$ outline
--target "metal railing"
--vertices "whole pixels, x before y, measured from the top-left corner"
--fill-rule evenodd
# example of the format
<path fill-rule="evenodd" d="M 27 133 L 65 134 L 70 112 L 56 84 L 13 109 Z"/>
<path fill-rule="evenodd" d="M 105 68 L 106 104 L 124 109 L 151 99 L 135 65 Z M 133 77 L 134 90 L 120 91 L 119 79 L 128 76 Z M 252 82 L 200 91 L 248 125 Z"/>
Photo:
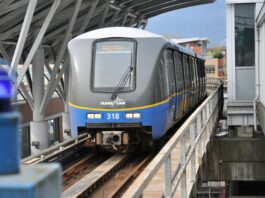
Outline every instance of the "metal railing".
<path fill-rule="evenodd" d="M 176 194 L 177 188 L 179 194 L 177 197 L 187 198 L 191 192 L 193 184 L 196 182 L 196 176 L 204 154 L 205 152 L 213 130 L 217 125 L 223 101 L 223 85 L 219 83 L 219 87 L 205 100 L 176 132 L 174 135 L 147 167 L 145 169 L 122 197 L 132 197 L 137 198 L 143 196 L 147 186 L 151 183 L 153 178 L 157 175 L 159 171 L 163 173 L 164 177 L 163 181 L 164 187 L 161 193 L 163 193 L 164 197 L 171 197 Z M 179 159 L 173 161 L 173 158 L 176 158 L 176 154 L 172 155 L 176 150 L 179 154 Z M 172 163 L 177 163 L 177 165 L 172 166 Z M 177 167 L 173 169 L 170 167 Z"/>
<path fill-rule="evenodd" d="M 223 84 L 224 88 L 227 88 L 227 78 L 219 78 L 211 77 L 207 77 L 206 80 L 206 85 L 207 89 L 216 90 L 214 89 L 218 88 L 221 83 Z"/>

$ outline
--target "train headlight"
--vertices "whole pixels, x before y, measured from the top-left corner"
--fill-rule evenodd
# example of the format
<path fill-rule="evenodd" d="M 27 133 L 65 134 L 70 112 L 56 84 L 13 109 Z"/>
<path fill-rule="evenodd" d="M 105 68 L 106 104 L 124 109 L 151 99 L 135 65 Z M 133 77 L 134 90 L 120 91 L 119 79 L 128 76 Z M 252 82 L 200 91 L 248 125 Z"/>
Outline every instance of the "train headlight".
<path fill-rule="evenodd" d="M 94 115 L 95 119 L 101 119 L 102 117 L 103 116 L 99 113 L 95 114 Z"/>
<path fill-rule="evenodd" d="M 102 119 L 102 115 L 99 113 L 88 113 L 87 115 L 87 119 Z"/>
<path fill-rule="evenodd" d="M 141 114 L 139 113 L 133 113 L 133 118 L 138 119 L 142 118 L 141 117 Z"/>
<path fill-rule="evenodd" d="M 133 118 L 133 114 L 131 113 L 126 113 L 126 118 L 128 119 L 132 119 Z"/>
<path fill-rule="evenodd" d="M 140 119 L 141 118 L 141 114 L 139 113 L 126 113 L 125 115 L 126 119 Z"/>

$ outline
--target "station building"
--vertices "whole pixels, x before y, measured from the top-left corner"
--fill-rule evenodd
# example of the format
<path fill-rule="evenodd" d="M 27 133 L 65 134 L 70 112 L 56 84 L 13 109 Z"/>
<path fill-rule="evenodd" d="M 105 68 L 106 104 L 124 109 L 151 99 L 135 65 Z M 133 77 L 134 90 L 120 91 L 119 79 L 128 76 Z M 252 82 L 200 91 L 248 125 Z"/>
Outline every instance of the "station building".
<path fill-rule="evenodd" d="M 205 64 L 206 73 L 207 77 L 221 78 L 225 77 L 224 68 L 225 61 L 224 58 L 216 58 L 210 57 L 212 58 L 207 58 Z"/>
<path fill-rule="evenodd" d="M 229 126 L 242 126 L 249 127 L 247 131 L 258 130 L 258 125 L 260 125 L 264 133 L 265 130 L 265 80 L 264 76 L 265 72 L 265 26 L 264 22 L 265 18 L 265 5 L 264 0 L 227 0 L 227 50 L 228 96 L 228 104 L 227 113 Z"/>

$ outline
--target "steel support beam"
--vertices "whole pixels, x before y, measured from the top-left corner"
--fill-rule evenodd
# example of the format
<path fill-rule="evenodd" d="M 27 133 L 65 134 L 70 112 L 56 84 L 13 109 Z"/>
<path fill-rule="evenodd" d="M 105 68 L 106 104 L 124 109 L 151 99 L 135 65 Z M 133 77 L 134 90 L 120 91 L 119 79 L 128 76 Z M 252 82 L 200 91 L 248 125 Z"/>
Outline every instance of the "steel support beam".
<path fill-rule="evenodd" d="M 86 29 L 91 19 L 94 14 L 99 1 L 100 0 L 96 0 L 92 2 L 91 7 L 84 20 L 83 24 L 82 24 L 80 29 L 78 33 L 79 34 L 83 34 L 81 33 L 85 32 Z"/>
<path fill-rule="evenodd" d="M 22 80 L 33 58 L 33 57 L 41 43 L 45 33 L 48 28 L 49 25 L 58 7 L 61 0 L 55 0 L 53 3 L 51 8 L 38 34 L 30 51 L 22 69 L 21 72 L 18 77 L 17 82 L 17 87 L 19 87 Z"/>
<path fill-rule="evenodd" d="M 22 82 L 19 89 L 20 89 L 20 90 L 27 102 L 33 111 L 34 108 L 32 95 L 31 97 L 30 93 L 29 95 L 29 91 L 26 87 L 23 82 Z"/>
<path fill-rule="evenodd" d="M 122 9 L 116 9 L 115 13 L 112 18 L 110 25 L 110 26 L 114 26 L 115 23 L 118 17 L 121 10 Z"/>
<path fill-rule="evenodd" d="M 36 121 L 41 121 L 45 118 L 45 114 L 40 112 L 39 108 L 41 104 L 42 99 L 44 94 L 44 49 L 42 48 L 43 49 L 38 49 L 34 57 L 32 64 L 32 77 L 33 83 L 32 83 L 34 103 L 33 120 Z"/>
<path fill-rule="evenodd" d="M 31 109 L 33 109 L 33 100 L 30 94 L 29 93 L 29 92 L 23 82 L 21 83 L 20 92 L 22 96 L 28 103 Z M 9 62 L 11 62 L 11 58 L 7 53 L 5 49 L 1 43 L 0 46 L 0 51 L 5 59 Z"/>
<path fill-rule="evenodd" d="M 65 93 L 61 85 L 59 84 L 58 84 L 56 89 L 57 93 L 61 98 L 63 101 L 64 102 L 66 102 L 66 98 Z M 49 65 L 48 63 L 45 63 L 46 70 L 48 71 L 48 72 L 50 76 L 52 72 L 52 70 Z M 45 77 L 47 80 L 48 81 L 50 81 L 50 79 L 46 74 Z"/>
<path fill-rule="evenodd" d="M 0 52 L 5 60 L 9 62 L 10 64 L 12 60 L 11 59 L 4 47 L 0 42 Z"/>
<path fill-rule="evenodd" d="M 104 24 L 107 16 L 110 8 L 109 3 L 108 1 L 105 6 L 105 8 L 100 22 L 99 27 L 100 28 L 104 27 Z"/>
<path fill-rule="evenodd" d="M 57 76 L 56 79 L 54 79 L 53 83 L 49 82 L 48 88 L 46 92 L 45 93 L 44 97 L 42 101 L 42 103 L 40 107 L 41 112 L 44 112 L 45 108 L 52 96 L 52 95 L 54 92 L 64 73 L 67 67 L 69 67 L 69 57 L 65 62 L 60 70 L 60 71 Z M 47 101 L 45 104 L 44 101 Z M 46 99 L 48 100 L 45 100 Z"/>
<path fill-rule="evenodd" d="M 22 27 L 18 41 L 13 58 L 10 69 L 9 74 L 10 75 L 15 71 L 20 60 L 25 43 L 28 33 L 33 16 L 36 7 L 37 1 L 38 0 L 30 0 L 28 6 L 27 10 Z"/>
<path fill-rule="evenodd" d="M 55 63 L 55 64 L 48 86 L 47 91 L 46 91 L 40 107 L 42 113 L 44 111 L 56 88 L 58 82 L 60 81 L 58 72 L 64 55 L 66 50 L 67 44 L 72 35 L 71 33 L 73 28 L 79 11 L 81 7 L 82 1 L 83 0 L 78 0 L 76 3 L 73 14 L 73 16 L 72 16 L 65 35 L 64 39 L 59 52 L 58 55 L 58 57 Z M 66 64 L 64 64 L 60 71 L 61 72 L 65 68 Z M 61 77 L 63 75 L 62 73 Z M 66 62 L 68 59 L 65 61 Z"/>
<path fill-rule="evenodd" d="M 44 94 L 44 49 L 42 48 L 43 49 L 38 49 L 35 55 L 32 63 L 33 67 L 32 66 L 33 86 L 33 93 L 34 103 L 33 116 L 33 120 L 30 124 L 31 142 L 31 153 L 34 154 L 38 153 L 41 150 L 48 148 L 49 144 L 48 123 L 45 119 L 45 113 L 41 112 L 39 108 Z"/>

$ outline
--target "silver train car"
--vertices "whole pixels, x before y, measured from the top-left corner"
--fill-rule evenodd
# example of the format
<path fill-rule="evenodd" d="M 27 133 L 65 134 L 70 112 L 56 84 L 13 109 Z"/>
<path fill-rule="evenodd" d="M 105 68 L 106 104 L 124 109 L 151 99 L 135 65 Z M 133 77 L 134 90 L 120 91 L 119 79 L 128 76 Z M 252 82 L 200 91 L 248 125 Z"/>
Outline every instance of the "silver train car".
<path fill-rule="evenodd" d="M 206 97 L 206 85 L 204 59 L 196 54 L 191 50 L 183 47 L 169 40 L 162 36 L 138 29 L 125 27 L 112 27 L 92 31 L 79 36 L 71 40 L 68 45 L 71 63 L 70 74 L 69 99 L 71 126 L 71 133 L 75 137 L 82 133 L 89 133 L 90 139 L 86 144 L 90 146 L 102 148 L 109 151 L 120 152 L 128 152 L 138 148 L 145 149 L 151 146 L 155 140 L 159 140 L 168 130 L 178 122 L 198 104 Z"/>

